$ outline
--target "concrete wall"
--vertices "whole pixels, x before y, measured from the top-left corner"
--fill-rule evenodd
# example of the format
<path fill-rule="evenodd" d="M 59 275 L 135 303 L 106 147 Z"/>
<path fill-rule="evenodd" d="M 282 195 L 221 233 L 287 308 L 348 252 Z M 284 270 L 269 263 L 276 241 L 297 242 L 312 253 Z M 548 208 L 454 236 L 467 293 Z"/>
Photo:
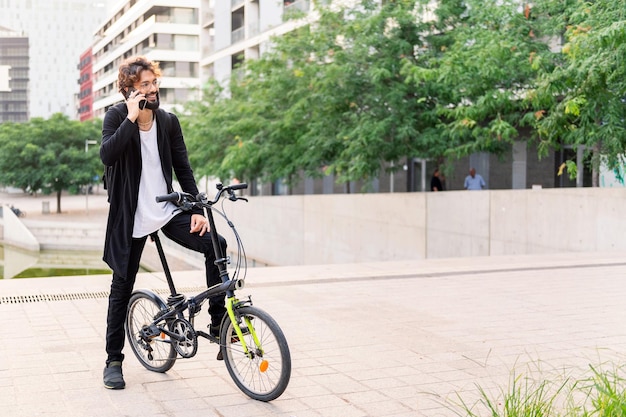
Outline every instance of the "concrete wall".
<path fill-rule="evenodd" d="M 623 207 L 626 200 L 626 189 L 588 188 L 566 188 L 562 189 L 457 191 L 437 193 L 411 193 L 250 197 L 250 202 L 224 203 L 230 218 L 237 226 L 249 258 L 268 265 L 325 264 L 376 261 L 519 254 L 626 250 L 626 218 Z M 221 230 L 230 243 L 229 249 L 234 249 L 234 239 L 223 226 Z"/>
<path fill-rule="evenodd" d="M 2 232 L 0 235 L 0 239 L 7 244 L 33 251 L 38 251 L 40 248 L 38 241 L 27 227 L 21 222 L 8 205 L 4 205 L 2 208 L 2 212 L 0 218 L 0 228 Z"/>
<path fill-rule="evenodd" d="M 626 188 L 558 188 L 554 189 L 522 190 L 450 191 L 438 193 L 405 193 L 275 196 L 249 197 L 250 203 L 224 201 L 224 206 L 230 218 L 239 229 L 251 265 L 306 265 L 437 258 L 570 252 L 626 251 L 626 219 L 624 207 L 626 200 Z M 61 241 L 48 240 L 42 228 L 47 223 L 34 219 L 17 219 L 7 206 L 0 227 L 5 242 L 35 251 L 39 245 L 32 232 L 41 239 L 41 246 L 80 244 L 80 248 L 90 248 L 91 242 L 101 249 L 105 219 L 92 225 L 92 234 L 77 224 L 67 227 L 73 234 L 58 232 L 59 224 L 47 225 Z M 236 251 L 235 238 L 221 219 L 218 230 L 229 240 L 229 251 Z M 190 263 L 196 254 L 183 253 L 183 257 Z M 203 265 L 202 257 L 197 254 L 199 267 Z M 25 239 L 19 245 L 16 239 Z"/>

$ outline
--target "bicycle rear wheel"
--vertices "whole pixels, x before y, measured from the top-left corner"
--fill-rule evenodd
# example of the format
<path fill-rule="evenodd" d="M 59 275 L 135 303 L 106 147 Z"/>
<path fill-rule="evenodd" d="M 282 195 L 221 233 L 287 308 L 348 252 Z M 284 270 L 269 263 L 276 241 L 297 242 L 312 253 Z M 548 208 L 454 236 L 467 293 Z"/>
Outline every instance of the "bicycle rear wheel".
<path fill-rule="evenodd" d="M 282 331 L 274 319 L 267 313 L 253 306 L 244 306 L 237 308 L 236 313 L 239 322 L 233 325 L 228 315 L 225 318 L 220 332 L 221 350 L 228 372 L 236 384 L 245 394 L 254 399 L 262 401 L 270 401 L 279 397 L 284 391 L 288 385 L 291 373 L 291 362 L 290 353 L 286 339 Z M 245 342 L 249 350 L 248 355 L 244 351 L 242 343 L 234 334 L 234 325 L 238 325 L 243 330 Z M 257 346 L 254 339 L 255 334 L 260 344 Z M 253 327 L 248 329 L 248 323 Z"/>
<path fill-rule="evenodd" d="M 166 326 L 165 322 L 154 323 L 155 318 L 159 315 L 162 310 L 168 306 L 155 294 L 144 292 L 136 292 L 131 296 L 125 325 L 127 338 L 134 354 L 143 366 L 151 371 L 163 373 L 171 369 L 176 360 L 176 351 L 168 336 L 158 330 L 161 326 Z M 150 337 L 146 337 L 146 331 L 141 331 L 148 326 L 152 329 Z"/>

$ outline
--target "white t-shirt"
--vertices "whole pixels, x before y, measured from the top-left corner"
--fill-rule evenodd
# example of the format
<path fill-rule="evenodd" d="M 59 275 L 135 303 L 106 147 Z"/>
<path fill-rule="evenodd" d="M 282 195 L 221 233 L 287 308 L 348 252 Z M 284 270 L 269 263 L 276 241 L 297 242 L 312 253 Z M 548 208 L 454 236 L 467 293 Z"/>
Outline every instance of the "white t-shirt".
<path fill-rule="evenodd" d="M 134 219 L 133 238 L 140 238 L 148 235 L 158 230 L 168 223 L 176 213 L 177 208 L 172 202 L 160 203 L 156 203 L 155 196 L 164 195 L 168 193 L 167 186 L 161 165 L 157 142 L 157 124 L 155 119 L 149 131 L 140 131 L 142 164 L 137 208 Z"/>

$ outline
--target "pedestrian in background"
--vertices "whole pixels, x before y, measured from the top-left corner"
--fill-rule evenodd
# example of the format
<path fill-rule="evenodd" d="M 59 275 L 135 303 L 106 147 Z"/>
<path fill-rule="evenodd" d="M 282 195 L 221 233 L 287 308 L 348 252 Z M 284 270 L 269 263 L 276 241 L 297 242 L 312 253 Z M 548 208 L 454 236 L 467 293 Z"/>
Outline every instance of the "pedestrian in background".
<path fill-rule="evenodd" d="M 464 188 L 468 190 L 481 190 L 486 188 L 486 184 L 484 180 L 480 174 L 477 174 L 475 168 L 472 167 L 469 172 L 469 175 L 465 179 Z"/>
<path fill-rule="evenodd" d="M 430 190 L 434 192 L 443 191 L 443 186 L 442 182 L 440 178 L 440 173 L 438 168 L 434 170 L 431 180 L 430 187 Z"/>

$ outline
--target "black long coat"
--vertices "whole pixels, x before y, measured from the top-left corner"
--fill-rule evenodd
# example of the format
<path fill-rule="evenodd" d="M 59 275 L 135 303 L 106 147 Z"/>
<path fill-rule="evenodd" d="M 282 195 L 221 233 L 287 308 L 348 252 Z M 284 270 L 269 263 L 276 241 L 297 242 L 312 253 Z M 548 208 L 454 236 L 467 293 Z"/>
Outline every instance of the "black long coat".
<path fill-rule="evenodd" d="M 127 277 L 128 262 L 131 246 L 135 212 L 137 208 L 137 203 L 142 165 L 140 139 L 138 126 L 127 118 L 127 108 L 123 102 L 108 109 L 103 119 L 102 138 L 100 157 L 105 166 L 105 178 L 110 206 L 109 210 L 103 259 L 116 274 Z M 196 196 L 198 191 L 190 164 L 179 121 L 176 116 L 161 109 L 155 111 L 157 126 L 157 140 L 162 169 L 169 193 L 173 191 L 172 182 L 173 170 L 183 191 Z"/>

